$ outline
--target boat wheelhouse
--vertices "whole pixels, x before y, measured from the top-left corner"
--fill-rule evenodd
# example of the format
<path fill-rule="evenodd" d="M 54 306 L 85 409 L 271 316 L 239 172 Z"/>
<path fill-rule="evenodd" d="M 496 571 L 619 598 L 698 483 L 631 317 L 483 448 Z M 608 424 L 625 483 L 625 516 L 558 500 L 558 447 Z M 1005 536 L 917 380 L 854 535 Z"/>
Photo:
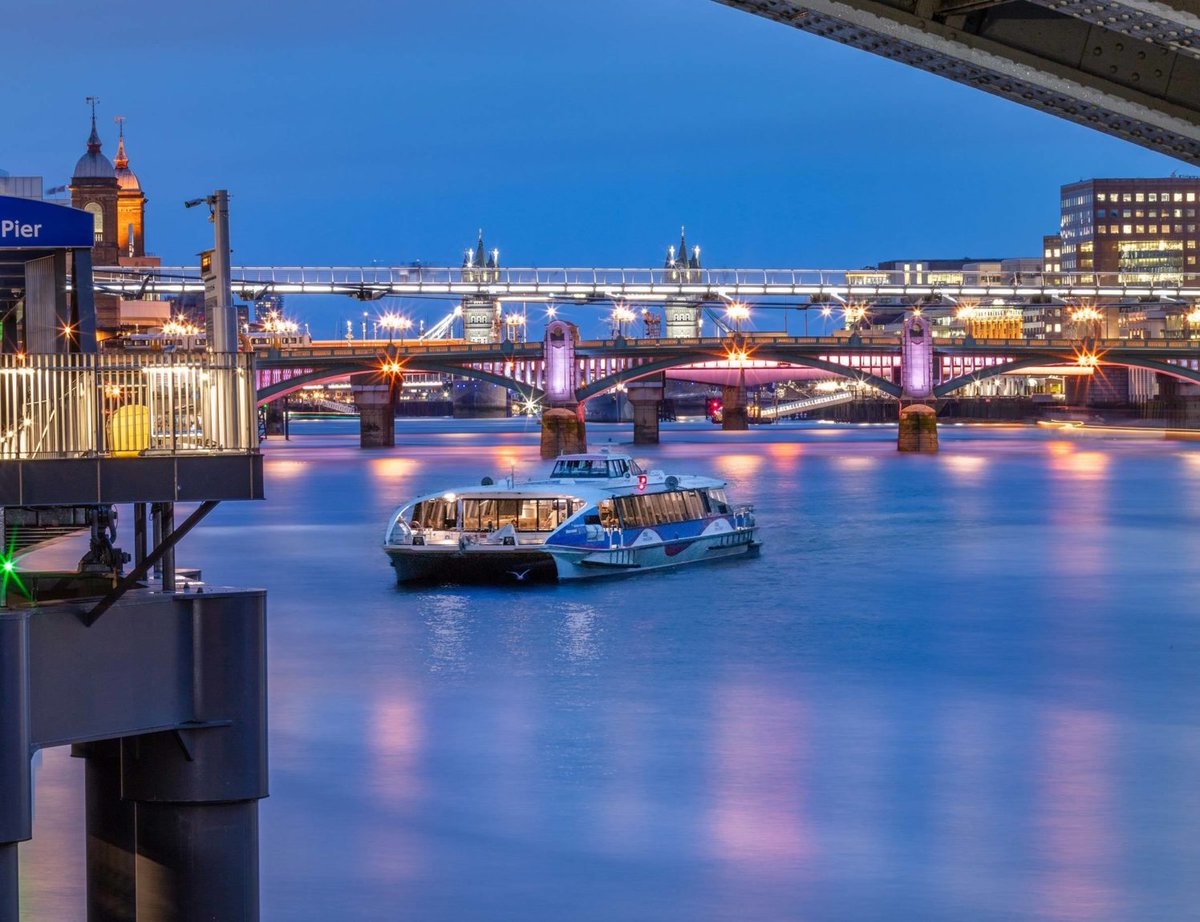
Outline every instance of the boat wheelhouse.
<path fill-rule="evenodd" d="M 392 513 L 383 544 L 400 582 L 477 582 L 570 579 L 659 568 L 756 552 L 759 544 L 751 507 L 730 505 L 723 482 L 709 478 L 644 470 L 629 456 L 603 452 L 560 456 L 546 480 L 519 482 L 507 479 L 420 497 Z"/>

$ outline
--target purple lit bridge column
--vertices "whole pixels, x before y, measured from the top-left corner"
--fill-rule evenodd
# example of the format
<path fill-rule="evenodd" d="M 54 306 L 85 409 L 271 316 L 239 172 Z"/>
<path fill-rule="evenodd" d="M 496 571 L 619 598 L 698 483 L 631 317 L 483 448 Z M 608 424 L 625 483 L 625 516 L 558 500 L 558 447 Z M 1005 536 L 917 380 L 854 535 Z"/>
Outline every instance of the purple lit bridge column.
<path fill-rule="evenodd" d="M 901 370 L 902 393 L 897 447 L 900 452 L 936 452 L 938 448 L 936 410 L 924 401 L 932 401 L 934 394 L 934 355 L 932 334 L 927 322 L 917 314 L 911 314 L 905 318 L 902 335 Z"/>
<path fill-rule="evenodd" d="M 576 395 L 579 387 L 579 369 L 575 353 L 576 344 L 579 340 L 578 328 L 572 323 L 556 319 L 547 324 L 544 344 L 545 366 L 545 403 L 542 415 L 541 458 L 557 458 L 560 454 L 586 451 L 586 433 L 582 407 Z"/>

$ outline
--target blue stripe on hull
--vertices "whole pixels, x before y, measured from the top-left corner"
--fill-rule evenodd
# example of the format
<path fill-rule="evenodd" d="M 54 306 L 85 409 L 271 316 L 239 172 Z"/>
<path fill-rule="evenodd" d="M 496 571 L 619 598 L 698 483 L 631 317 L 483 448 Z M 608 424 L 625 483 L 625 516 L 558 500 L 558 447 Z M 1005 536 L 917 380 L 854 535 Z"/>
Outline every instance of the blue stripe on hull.
<path fill-rule="evenodd" d="M 759 545 L 754 536 L 757 529 L 701 536 L 683 541 L 669 541 L 632 547 L 608 549 L 586 552 L 573 549 L 547 548 L 554 559 L 559 580 L 587 578 L 668 568 L 729 557 L 757 553 Z"/>

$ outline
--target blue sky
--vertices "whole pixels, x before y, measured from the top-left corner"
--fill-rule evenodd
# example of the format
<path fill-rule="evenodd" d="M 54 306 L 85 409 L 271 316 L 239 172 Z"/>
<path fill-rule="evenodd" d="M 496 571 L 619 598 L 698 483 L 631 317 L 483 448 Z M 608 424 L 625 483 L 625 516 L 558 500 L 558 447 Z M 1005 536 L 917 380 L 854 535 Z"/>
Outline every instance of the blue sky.
<path fill-rule="evenodd" d="M 1080 178 L 1189 172 L 1185 164 L 927 74 L 704 0 L 382 2 L 297 0 L 284 6 L 216 0 L 199 7 L 133 0 L 116 7 L 57 0 L 52 15 L 33 3 L 6 11 L 1 168 L 65 183 L 87 137 L 89 93 L 100 96 L 100 127 L 109 157 L 116 147 L 115 115 L 126 115 L 130 161 L 148 193 L 148 247 L 169 262 L 187 260 L 211 238 L 199 211 L 184 211 L 180 202 L 221 186 L 232 192 L 234 262 L 249 264 L 363 264 L 411 261 L 455 265 L 481 225 L 507 265 L 657 265 L 683 223 L 711 266 L 843 267 L 908 256 L 1037 255 L 1041 236 L 1057 227 L 1057 187 Z"/>

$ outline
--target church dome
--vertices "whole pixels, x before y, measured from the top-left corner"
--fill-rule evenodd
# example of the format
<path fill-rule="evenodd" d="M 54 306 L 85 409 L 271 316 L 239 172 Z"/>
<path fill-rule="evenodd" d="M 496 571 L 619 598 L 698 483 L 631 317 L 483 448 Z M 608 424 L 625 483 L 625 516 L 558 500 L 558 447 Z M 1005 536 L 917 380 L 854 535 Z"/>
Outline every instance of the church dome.
<path fill-rule="evenodd" d="M 72 178 L 79 179 L 113 178 L 116 174 L 113 165 L 99 150 L 95 151 L 90 150 L 77 161 Z"/>
<path fill-rule="evenodd" d="M 87 143 L 87 151 L 77 162 L 71 179 L 106 179 L 115 177 L 115 171 L 112 163 L 101 152 L 101 142 L 96 129 L 94 110 L 93 112 L 91 133 Z"/>

